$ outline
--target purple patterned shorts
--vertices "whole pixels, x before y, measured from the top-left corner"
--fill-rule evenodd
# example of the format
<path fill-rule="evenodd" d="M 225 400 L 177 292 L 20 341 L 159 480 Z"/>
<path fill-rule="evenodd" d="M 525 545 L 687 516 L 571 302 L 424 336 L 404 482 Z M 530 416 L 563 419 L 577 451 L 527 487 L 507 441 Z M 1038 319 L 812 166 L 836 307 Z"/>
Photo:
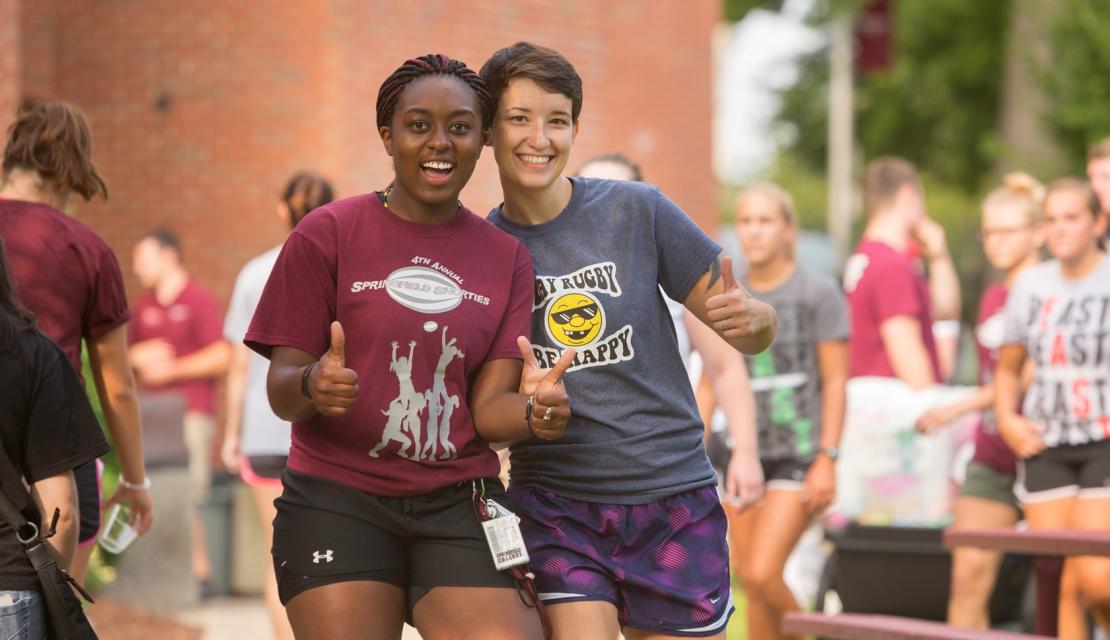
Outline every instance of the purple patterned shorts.
<path fill-rule="evenodd" d="M 607 601 L 617 607 L 620 625 L 678 636 L 712 636 L 723 631 L 733 611 L 728 562 L 727 523 L 716 488 L 711 486 L 674 495 L 655 502 L 639 505 L 601 504 L 574 500 L 529 486 L 515 486 L 508 491 L 522 521 L 521 527 L 531 558 L 530 564 L 541 599 L 549 605 L 578 601 Z"/>

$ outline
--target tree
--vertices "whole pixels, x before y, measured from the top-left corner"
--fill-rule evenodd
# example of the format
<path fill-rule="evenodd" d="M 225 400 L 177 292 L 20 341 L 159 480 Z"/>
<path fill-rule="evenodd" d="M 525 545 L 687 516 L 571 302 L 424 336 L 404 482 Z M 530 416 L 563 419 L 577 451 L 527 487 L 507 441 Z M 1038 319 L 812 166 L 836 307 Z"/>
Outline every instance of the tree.
<path fill-rule="evenodd" d="M 893 4 L 893 63 L 888 69 L 859 78 L 856 93 L 856 133 L 865 160 L 888 153 L 906 157 L 935 179 L 973 193 L 980 188 L 994 161 L 998 146 L 997 126 L 1011 1 L 969 2 L 965 0 L 896 0 Z M 816 170 L 825 164 L 828 72 L 827 51 L 818 51 L 804 60 L 799 84 L 784 93 L 778 121 L 795 132 L 791 149 Z M 820 26 L 828 20 L 832 0 L 823 0 L 814 19 Z"/>
<path fill-rule="evenodd" d="M 1052 21 L 1048 34 L 1051 51 L 1047 63 L 1039 69 L 1039 79 L 1052 107 L 1045 115 L 1048 126 L 1076 171 L 1083 171 L 1088 145 L 1110 135 L 1110 46 L 1110 4 L 1103 0 L 1063 0 Z"/>

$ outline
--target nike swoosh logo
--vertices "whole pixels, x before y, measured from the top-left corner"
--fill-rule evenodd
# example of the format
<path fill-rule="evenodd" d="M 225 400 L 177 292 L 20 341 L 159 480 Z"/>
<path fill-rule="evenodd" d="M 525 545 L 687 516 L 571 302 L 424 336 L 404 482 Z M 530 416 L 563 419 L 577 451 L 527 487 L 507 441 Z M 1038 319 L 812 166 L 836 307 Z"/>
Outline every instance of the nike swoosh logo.
<path fill-rule="evenodd" d="M 721 599 L 719 595 L 718 597 L 714 598 L 709 598 L 710 603 L 715 604 Z"/>

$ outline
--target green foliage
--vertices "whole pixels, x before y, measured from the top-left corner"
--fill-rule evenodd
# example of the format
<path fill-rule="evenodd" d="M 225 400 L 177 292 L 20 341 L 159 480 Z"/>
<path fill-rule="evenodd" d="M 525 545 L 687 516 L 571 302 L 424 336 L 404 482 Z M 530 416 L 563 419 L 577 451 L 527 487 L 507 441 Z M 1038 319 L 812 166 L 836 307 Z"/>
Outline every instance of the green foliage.
<path fill-rule="evenodd" d="M 1104 0 L 1060 0 L 1047 33 L 1052 53 L 1050 63 L 1039 70 L 1038 79 L 1052 107 L 1045 115 L 1046 121 L 1076 172 L 1083 173 L 1088 145 L 1110 135 L 1110 52 L 1110 4 Z"/>
<path fill-rule="evenodd" d="M 104 552 L 97 544 L 91 556 L 85 583 L 86 588 L 95 592 L 115 582 L 117 558 Z M 84 342 L 82 348 L 82 372 L 86 385 L 86 392 L 106 438 L 110 438 L 93 379 Z M 114 493 L 118 481 L 120 466 L 116 455 L 113 451 L 101 458 L 104 468 L 102 483 L 103 496 L 107 497 Z"/>
<path fill-rule="evenodd" d="M 893 3 L 893 63 L 888 69 L 859 78 L 856 93 L 856 136 L 866 160 L 886 153 L 904 156 L 938 179 L 972 193 L 980 187 L 995 158 L 999 146 L 997 124 L 1011 1 L 969 2 L 965 0 L 899 0 Z M 825 166 L 828 88 L 827 50 L 821 50 L 804 59 L 799 84 L 785 92 L 778 120 L 797 133 L 792 149 L 813 169 Z M 830 0 L 817 13 L 819 23 L 828 19 Z"/>
<path fill-rule="evenodd" d="M 730 22 L 736 22 L 741 20 L 751 11 L 755 9 L 762 9 L 776 11 L 780 10 L 784 0 L 724 0 L 723 5 L 723 11 L 725 19 Z"/>

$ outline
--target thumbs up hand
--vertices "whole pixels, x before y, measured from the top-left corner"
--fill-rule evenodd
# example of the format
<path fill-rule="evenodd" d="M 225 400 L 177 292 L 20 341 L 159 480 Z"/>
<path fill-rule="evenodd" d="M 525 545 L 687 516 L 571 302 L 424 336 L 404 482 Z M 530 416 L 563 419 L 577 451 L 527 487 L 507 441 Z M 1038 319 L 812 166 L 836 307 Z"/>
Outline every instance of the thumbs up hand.
<path fill-rule="evenodd" d="M 344 416 L 356 400 L 358 393 L 358 373 L 345 367 L 345 334 L 340 323 L 336 321 L 331 324 L 331 335 L 330 348 L 320 359 L 309 373 L 308 384 L 310 398 L 318 413 L 330 416 Z"/>
<path fill-rule="evenodd" d="M 726 339 L 741 338 L 754 335 L 767 327 L 766 313 L 762 312 L 764 305 L 755 299 L 737 283 L 732 271 L 733 264 L 731 256 L 724 256 L 721 262 L 724 292 L 706 299 L 706 316 L 717 333 Z"/>
<path fill-rule="evenodd" d="M 524 365 L 521 376 L 520 393 L 534 399 L 531 416 L 530 429 L 533 435 L 546 440 L 553 440 L 561 437 L 572 414 L 569 405 L 569 399 L 561 379 L 573 363 L 576 353 L 574 349 L 566 349 L 551 369 L 541 368 L 532 350 L 530 342 L 522 336 L 517 339 Z"/>

